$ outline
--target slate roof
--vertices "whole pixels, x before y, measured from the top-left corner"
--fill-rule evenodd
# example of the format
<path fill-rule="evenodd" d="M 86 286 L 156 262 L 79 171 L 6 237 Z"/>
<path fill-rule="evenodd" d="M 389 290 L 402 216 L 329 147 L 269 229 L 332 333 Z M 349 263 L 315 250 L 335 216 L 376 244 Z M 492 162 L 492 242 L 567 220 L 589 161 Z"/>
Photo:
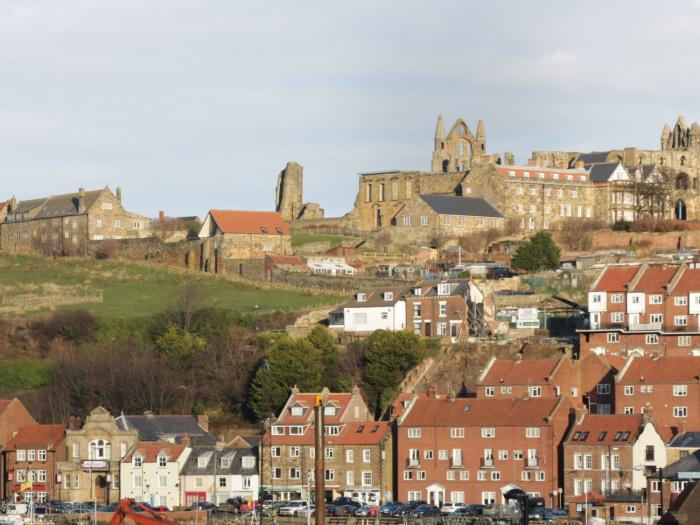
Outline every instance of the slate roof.
<path fill-rule="evenodd" d="M 589 178 L 591 182 L 607 182 L 618 167 L 619 163 L 615 162 L 613 163 L 600 163 L 592 165 L 589 172 Z"/>
<path fill-rule="evenodd" d="M 44 218 L 59 217 L 71 215 L 77 215 L 79 212 L 79 195 L 77 192 L 61 195 L 51 196 L 46 199 L 35 218 Z M 91 191 L 86 191 L 84 195 L 83 202 L 85 209 L 90 208 L 96 201 L 103 190 L 95 190 Z"/>
<path fill-rule="evenodd" d="M 420 298 L 421 297 L 433 297 L 437 296 L 441 297 L 460 296 L 464 296 L 468 295 L 468 282 L 463 280 L 457 280 L 453 281 L 449 281 L 446 283 L 428 282 L 424 282 L 412 287 L 404 293 L 408 297 Z M 438 284 L 450 284 L 450 293 L 447 295 L 438 295 Z M 417 287 L 421 289 L 421 295 L 416 295 L 414 291 Z"/>
<path fill-rule="evenodd" d="M 230 448 L 218 449 L 212 446 L 206 447 L 194 447 L 181 472 L 182 475 L 221 475 L 248 475 L 253 476 L 258 474 L 257 448 Z M 256 458 L 255 465 L 251 468 L 243 468 L 241 459 L 245 456 L 252 456 Z M 198 462 L 199 457 L 204 454 L 209 456 L 205 467 L 200 468 Z M 221 462 L 222 457 L 229 457 L 231 460 L 229 467 L 222 467 Z"/>
<path fill-rule="evenodd" d="M 667 479 L 671 479 L 679 477 L 679 475 L 684 474 L 693 473 L 696 479 L 700 479 L 700 449 L 691 453 L 687 456 L 663 468 L 663 476 Z"/>
<path fill-rule="evenodd" d="M 684 432 L 677 435 L 671 442 L 668 446 L 674 448 L 672 447 L 681 448 L 700 448 L 700 432 L 696 431 L 692 431 L 690 432 Z"/>
<path fill-rule="evenodd" d="M 278 212 L 256 211 L 222 210 L 210 210 L 209 214 L 223 234 L 258 234 L 281 235 L 290 235 L 289 228 Z"/>
<path fill-rule="evenodd" d="M 285 406 L 285 408 L 279 416 L 277 420 L 277 424 L 288 425 L 300 425 L 313 422 L 313 408 L 315 405 L 317 396 L 323 396 L 323 393 L 293 393 Z M 324 423 L 329 424 L 339 423 L 352 399 L 352 393 L 332 393 L 331 391 L 323 401 L 323 407 L 333 405 L 339 409 L 334 417 L 329 415 L 324 417 Z M 301 416 L 292 416 L 292 407 L 299 405 L 303 408 L 303 412 Z"/>
<path fill-rule="evenodd" d="M 459 197 L 440 195 L 432 195 L 420 194 L 421 199 L 434 211 L 439 214 L 444 215 L 469 216 L 503 218 L 502 214 L 485 199 L 474 197 Z"/>
<path fill-rule="evenodd" d="M 388 287 L 380 289 L 366 291 L 366 301 L 360 301 L 356 300 L 357 294 L 353 300 L 343 305 L 343 308 L 355 308 L 378 307 L 386 307 L 395 305 L 409 290 L 407 287 Z M 384 292 L 393 292 L 393 299 L 389 300 L 384 299 Z"/>
<path fill-rule="evenodd" d="M 578 161 L 583 161 L 586 168 L 593 164 L 604 163 L 607 161 L 608 156 L 612 151 L 602 151 L 600 152 L 596 152 L 582 153 L 577 156 L 572 162 L 574 164 Z"/>
<path fill-rule="evenodd" d="M 216 437 L 200 426 L 194 417 L 187 415 L 122 415 L 116 418 L 117 425 L 122 430 L 137 429 L 140 441 L 154 441 L 175 439 L 176 442 L 180 442 L 181 438 L 186 436 L 190 437 L 192 444 L 199 445 L 212 445 L 216 443 Z"/>

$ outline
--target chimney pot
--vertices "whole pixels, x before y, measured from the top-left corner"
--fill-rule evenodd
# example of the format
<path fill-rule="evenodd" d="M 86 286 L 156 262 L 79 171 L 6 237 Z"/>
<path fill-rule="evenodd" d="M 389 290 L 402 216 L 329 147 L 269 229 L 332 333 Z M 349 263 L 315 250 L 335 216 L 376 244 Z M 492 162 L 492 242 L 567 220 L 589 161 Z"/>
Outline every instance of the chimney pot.
<path fill-rule="evenodd" d="M 164 221 L 165 215 L 163 210 L 160 210 L 159 213 L 159 221 L 162 222 Z"/>

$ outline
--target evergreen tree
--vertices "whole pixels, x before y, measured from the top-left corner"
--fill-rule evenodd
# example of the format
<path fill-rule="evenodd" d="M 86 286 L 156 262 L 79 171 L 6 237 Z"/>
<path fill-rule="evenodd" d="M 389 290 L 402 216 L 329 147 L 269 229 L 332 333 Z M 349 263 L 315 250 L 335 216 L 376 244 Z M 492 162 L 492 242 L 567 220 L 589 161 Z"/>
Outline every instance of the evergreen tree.
<path fill-rule="evenodd" d="M 381 412 L 396 393 L 398 387 L 408 372 L 419 364 L 424 358 L 426 354 L 424 343 L 413 332 L 380 330 L 373 333 L 368 340 L 368 347 L 365 358 L 365 367 L 363 383 L 370 407 L 377 415 Z"/>
<path fill-rule="evenodd" d="M 560 249 L 553 240 L 550 233 L 544 231 L 540 231 L 533 235 L 530 239 L 519 246 L 511 262 L 511 266 L 516 269 L 521 269 L 529 272 L 533 272 L 545 269 L 555 269 L 559 267 L 560 261 Z"/>
<path fill-rule="evenodd" d="M 339 352 L 336 342 L 336 338 L 329 330 L 322 326 L 316 326 L 310 333 L 307 338 L 311 345 L 319 351 L 322 369 L 322 379 L 324 386 L 328 387 L 330 391 L 335 392 L 347 391 L 351 385 L 350 376 L 341 369 Z"/>

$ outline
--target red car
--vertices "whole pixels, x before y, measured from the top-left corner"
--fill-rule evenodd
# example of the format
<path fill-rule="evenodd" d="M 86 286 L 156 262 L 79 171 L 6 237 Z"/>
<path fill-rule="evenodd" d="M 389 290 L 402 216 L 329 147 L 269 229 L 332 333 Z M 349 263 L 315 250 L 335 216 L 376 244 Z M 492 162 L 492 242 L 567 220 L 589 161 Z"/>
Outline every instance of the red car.
<path fill-rule="evenodd" d="M 154 506 L 156 507 L 151 507 L 153 511 L 160 512 L 170 512 L 170 510 L 168 507 L 164 506 Z"/>
<path fill-rule="evenodd" d="M 258 501 L 248 502 L 246 501 L 239 506 L 239 511 L 242 512 L 252 512 L 254 508 L 256 512 L 261 510 L 262 506 L 260 502 Z"/>

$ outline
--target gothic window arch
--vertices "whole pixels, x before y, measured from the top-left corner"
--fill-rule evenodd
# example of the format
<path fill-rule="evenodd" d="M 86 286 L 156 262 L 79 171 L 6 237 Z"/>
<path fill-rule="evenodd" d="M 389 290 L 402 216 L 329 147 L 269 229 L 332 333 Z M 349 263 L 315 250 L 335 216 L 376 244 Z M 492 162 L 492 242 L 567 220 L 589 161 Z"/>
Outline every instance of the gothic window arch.
<path fill-rule="evenodd" d="M 683 221 L 687 219 L 687 213 L 686 206 L 683 200 L 679 199 L 676 203 L 674 207 L 674 215 L 677 220 L 683 220 Z"/>
<path fill-rule="evenodd" d="M 690 185 L 689 181 L 689 177 L 687 173 L 681 172 L 676 176 L 675 183 L 675 190 L 688 190 Z"/>

